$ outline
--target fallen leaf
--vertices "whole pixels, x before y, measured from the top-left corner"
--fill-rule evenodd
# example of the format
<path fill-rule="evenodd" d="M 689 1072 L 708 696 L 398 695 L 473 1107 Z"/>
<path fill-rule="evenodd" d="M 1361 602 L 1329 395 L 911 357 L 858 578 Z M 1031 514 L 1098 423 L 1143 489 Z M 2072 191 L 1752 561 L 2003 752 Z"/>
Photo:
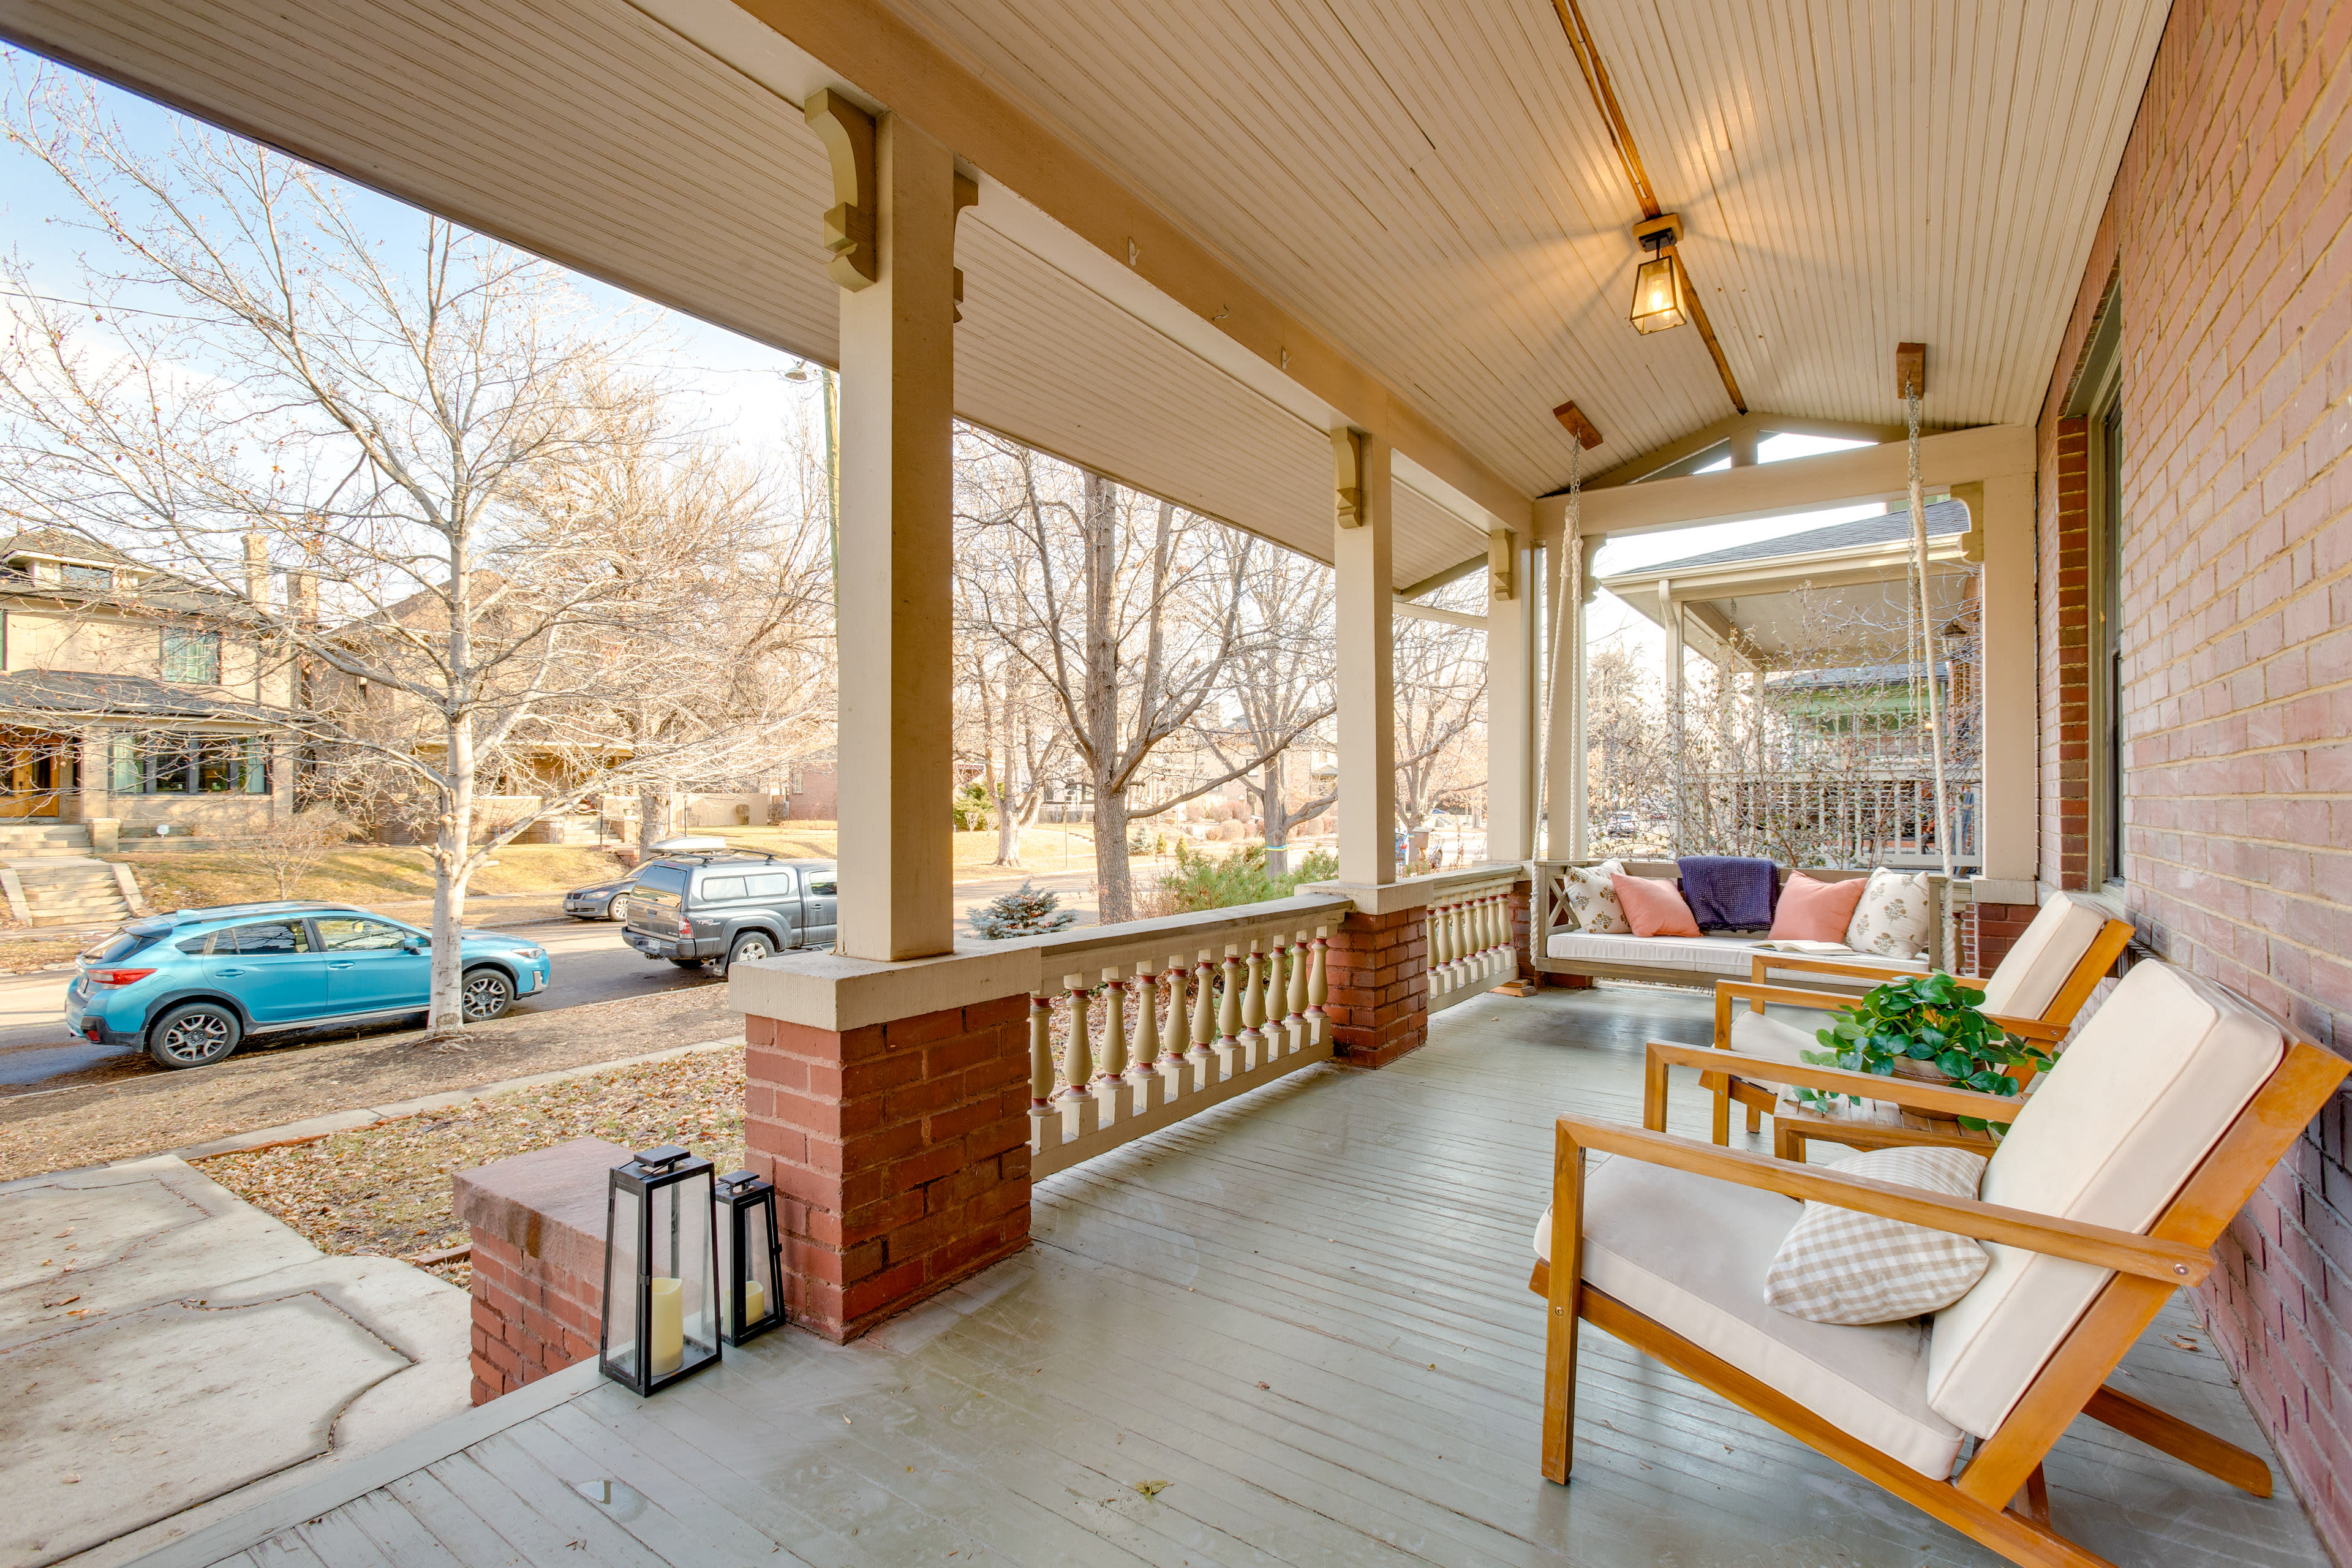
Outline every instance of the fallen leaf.
<path fill-rule="evenodd" d="M 78 1294 L 59 1299 L 44 1300 L 41 1304 L 46 1309 L 54 1309 L 67 1306 L 79 1300 L 80 1296 Z"/>
<path fill-rule="evenodd" d="M 1168 1488 L 1171 1483 L 1166 1480 L 1145 1480 L 1135 1483 L 1134 1489 L 1148 1500 L 1156 1498 L 1159 1493 Z"/>
<path fill-rule="evenodd" d="M 1265 1382 L 1261 1381 L 1257 1383 L 1255 1386 L 1262 1391 L 1269 1390 L 1269 1384 Z"/>

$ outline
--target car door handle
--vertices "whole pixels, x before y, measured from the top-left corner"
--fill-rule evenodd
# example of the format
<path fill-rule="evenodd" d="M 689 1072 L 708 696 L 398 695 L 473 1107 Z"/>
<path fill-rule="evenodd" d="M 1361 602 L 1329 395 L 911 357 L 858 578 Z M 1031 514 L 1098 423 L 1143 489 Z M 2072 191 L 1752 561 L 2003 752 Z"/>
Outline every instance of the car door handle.
<path fill-rule="evenodd" d="M 341 970 L 352 967 L 355 961 L 348 960 L 330 961 L 326 966 L 329 970 Z"/>
<path fill-rule="evenodd" d="M 247 972 L 243 967 L 233 966 L 217 969 L 216 973 L 223 977 L 231 977 L 240 975 Z"/>

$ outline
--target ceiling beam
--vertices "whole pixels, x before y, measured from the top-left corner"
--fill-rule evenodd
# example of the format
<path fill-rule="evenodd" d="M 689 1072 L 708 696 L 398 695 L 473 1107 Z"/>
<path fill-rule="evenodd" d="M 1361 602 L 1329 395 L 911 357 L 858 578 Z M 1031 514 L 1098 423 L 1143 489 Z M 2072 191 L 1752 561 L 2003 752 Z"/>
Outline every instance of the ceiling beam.
<path fill-rule="evenodd" d="M 1621 461 L 1598 477 L 1583 481 L 1588 492 L 1670 476 L 1667 472 L 1743 435 L 1800 435 L 1875 443 L 1903 440 L 1908 432 L 1903 424 L 1872 424 L 1823 419 L 1766 412 L 1753 412 L 1723 418 L 1669 443 Z"/>
<path fill-rule="evenodd" d="M 1582 494 L 1580 531 L 1587 537 L 1640 534 L 1717 521 L 1759 520 L 1903 496 L 1907 490 L 1906 442 L 1892 442 L 1754 467 L 1628 484 Z M 1945 489 L 1968 481 L 2033 473 L 2035 465 L 2034 430 L 2029 426 L 1990 426 L 1926 437 L 1919 442 L 1922 481 L 1929 489 Z M 1545 497 L 1534 506 L 1538 538 L 1557 538 L 1566 512 L 1565 497 Z"/>
<path fill-rule="evenodd" d="M 1021 106 L 974 74 L 878 0 L 635 0 L 639 5 L 744 69 L 737 50 L 759 51 L 762 81 L 796 100 L 819 88 L 845 86 L 870 109 L 901 112 L 948 144 L 976 171 L 996 180 L 1179 309 L 1143 318 L 1191 347 L 1202 338 L 1221 338 L 1328 405 L 1334 416 L 1327 429 L 1347 425 L 1372 433 L 1511 527 L 1527 517 L 1528 498 L 1473 457 L 1465 447 L 1309 324 L 1286 310 L 1239 269 Z M 767 37 L 752 39 L 716 12 L 753 19 Z"/>
<path fill-rule="evenodd" d="M 1488 629 L 1488 619 L 1482 616 L 1412 604 L 1398 603 L 1391 605 L 1391 614 L 1397 617 L 1444 624 L 1483 632 Z"/>

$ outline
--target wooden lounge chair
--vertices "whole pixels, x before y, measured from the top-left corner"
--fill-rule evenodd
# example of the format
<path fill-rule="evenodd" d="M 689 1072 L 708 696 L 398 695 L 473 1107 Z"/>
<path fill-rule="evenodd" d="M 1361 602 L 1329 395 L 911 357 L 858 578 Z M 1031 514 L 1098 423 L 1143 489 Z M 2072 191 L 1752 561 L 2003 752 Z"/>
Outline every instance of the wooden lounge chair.
<path fill-rule="evenodd" d="M 2041 1463 L 2074 1415 L 2084 1413 L 2258 1497 L 2271 1493 L 2263 1461 L 2105 1384 L 2175 1288 L 2200 1283 L 2214 1266 L 2209 1248 L 2347 1074 L 2344 1059 L 2297 1040 L 2236 995 L 2166 963 L 2139 963 L 2086 1024 L 1992 1153 L 1977 1199 L 1954 1198 L 1664 1133 L 1667 1067 L 1708 1065 L 1710 1047 L 1650 1046 L 1643 1130 L 1566 1118 L 1557 1123 L 1554 1205 L 1538 1233 L 1534 1287 L 1548 1300 L 1542 1472 L 1563 1483 L 1570 1474 L 1579 1323 L 1590 1321 L 2020 1564 L 2099 1568 L 2104 1561 L 2053 1530 Z M 1994 1262 L 1967 1295 L 1927 1321 L 1856 1327 L 1820 1324 L 1778 1312 L 1763 1302 L 1763 1276 L 1806 1198 L 1984 1241 Z M 1827 1090 L 1886 1092 L 1884 1081 L 1831 1068 L 1748 1062 L 1758 1072 Z M 1904 1102 L 1950 1114 L 1981 1113 L 1986 1096 L 1907 1082 L 1896 1087 Z M 1614 1155 L 1588 1176 L 1588 1151 Z"/>
<path fill-rule="evenodd" d="M 2112 917 L 2103 904 L 2081 894 L 2061 893 L 2045 903 L 1990 977 L 1955 977 L 1962 986 L 1980 991 L 1978 1006 L 2009 1033 L 2046 1049 L 2063 1040 L 2090 995 L 2120 957 L 2134 933 L 2130 923 Z M 1793 971 L 1878 984 L 1889 978 L 1883 960 L 1868 963 L 1772 953 L 1757 955 L 1749 982 L 1724 981 L 1717 984 L 1714 1044 L 1719 1048 L 1790 1064 L 1801 1062 L 1801 1051 L 1822 1049 L 1811 1032 L 1766 1015 L 1767 1003 L 1828 1010 L 1851 1005 L 1853 995 L 1772 985 L 1771 973 Z M 1730 1074 L 1710 1072 L 1705 1081 L 1717 1096 L 1714 1142 L 1728 1144 L 1732 1101 L 1746 1106 L 1748 1131 L 1758 1131 L 1763 1113 L 1776 1118 L 1776 1152 L 1789 1153 L 1812 1137 L 1864 1147 L 1886 1147 L 1886 1131 L 1900 1130 L 1900 1119 L 1884 1094 L 1866 1098 L 1861 1105 L 1822 1113 L 1802 1112 L 1771 1087 Z M 1927 973 L 1927 965 L 1916 964 L 1907 973 Z M 1744 1000 L 1748 1009 L 1736 1013 L 1734 1004 Z"/>

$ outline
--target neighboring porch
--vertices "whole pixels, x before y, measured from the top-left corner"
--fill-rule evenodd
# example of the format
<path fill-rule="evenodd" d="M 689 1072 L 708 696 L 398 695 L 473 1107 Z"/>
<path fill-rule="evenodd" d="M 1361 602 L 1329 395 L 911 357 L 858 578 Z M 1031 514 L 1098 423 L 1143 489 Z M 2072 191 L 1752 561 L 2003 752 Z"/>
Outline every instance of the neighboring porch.
<path fill-rule="evenodd" d="M 771 1335 L 653 1401 L 639 1401 L 581 1365 L 473 1412 L 436 1444 L 302 1492 L 168 1549 L 158 1563 L 1989 1563 L 1997 1559 L 1769 1427 L 1597 1332 L 1586 1340 L 1576 1484 L 1552 1488 L 1536 1471 L 1542 1313 L 1528 1288 L 1529 1229 L 1548 1201 L 1552 1118 L 1566 1112 L 1636 1121 L 1644 1038 L 1706 1039 L 1709 1002 L 1698 993 L 1612 985 L 1465 1002 L 1432 1022 L 1430 1045 L 1376 1074 L 1322 1064 L 1040 1183 L 1031 1247 L 845 1347 L 799 1331 Z M 2060 1528 L 2116 1563 L 2315 1564 L 2327 1561 L 2287 1485 L 2260 1502 L 2084 1419 L 2053 1455 L 2049 1474 Z M 2125 1364 L 2133 1391 L 2235 1443 L 2270 1453 L 2186 1298 L 2178 1298 Z M 1676 1129 L 1704 1134 L 1705 1097 L 1678 1086 Z M 592 1504 L 575 1489 L 596 1479 L 624 1483 L 614 1506 Z"/>

